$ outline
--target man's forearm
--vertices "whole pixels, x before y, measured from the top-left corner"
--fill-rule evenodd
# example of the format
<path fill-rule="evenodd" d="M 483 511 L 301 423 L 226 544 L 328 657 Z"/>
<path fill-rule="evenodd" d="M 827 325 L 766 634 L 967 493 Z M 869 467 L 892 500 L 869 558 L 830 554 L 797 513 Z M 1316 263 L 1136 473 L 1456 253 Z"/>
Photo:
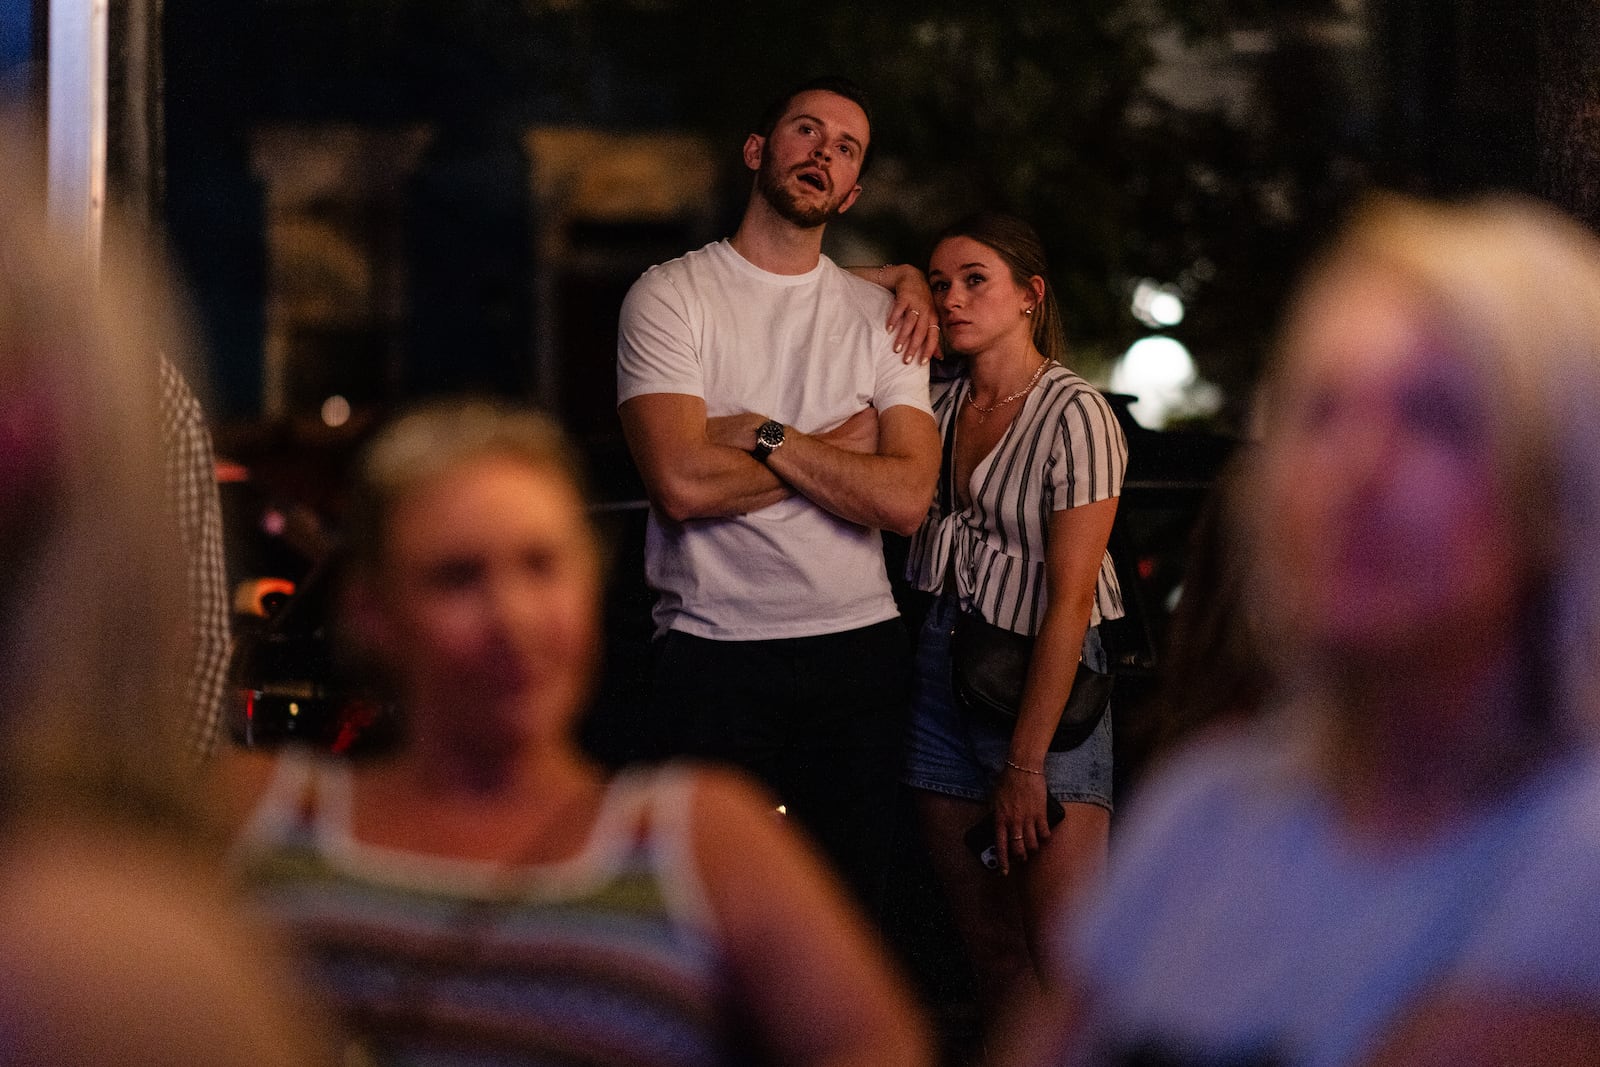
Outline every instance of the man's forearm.
<path fill-rule="evenodd" d="M 626 401 L 619 409 L 624 433 L 652 503 L 660 515 L 674 522 L 741 515 L 778 503 L 792 495 L 790 488 L 742 449 L 715 439 L 714 432 L 721 420 L 706 420 L 699 398 L 664 394 L 649 394 Z"/>
<path fill-rule="evenodd" d="M 861 525 L 910 535 L 927 515 L 937 474 L 938 440 L 931 418 L 916 412 L 927 424 L 925 433 L 920 426 L 904 427 L 873 454 L 863 454 L 836 447 L 818 437 L 789 431 L 783 446 L 773 452 L 767 461 L 768 467 L 793 489 L 836 516 Z"/>
<path fill-rule="evenodd" d="M 731 517 L 749 513 L 790 498 L 794 491 L 774 472 L 743 451 L 713 444 L 696 455 L 693 465 L 679 468 L 669 482 L 663 482 L 652 490 L 651 497 L 659 512 L 676 522 L 698 519 Z"/>

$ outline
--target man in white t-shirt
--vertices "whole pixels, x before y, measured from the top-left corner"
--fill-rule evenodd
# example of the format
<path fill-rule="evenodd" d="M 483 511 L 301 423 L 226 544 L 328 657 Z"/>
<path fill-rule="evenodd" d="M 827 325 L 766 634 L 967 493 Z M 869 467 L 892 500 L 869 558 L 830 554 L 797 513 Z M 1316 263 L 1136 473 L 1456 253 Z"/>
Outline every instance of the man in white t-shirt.
<path fill-rule="evenodd" d="M 923 363 L 911 357 L 931 335 L 931 314 L 910 318 L 919 327 L 904 358 L 887 329 L 893 302 L 884 289 L 837 266 L 820 252 L 825 224 L 855 203 L 871 125 L 862 91 L 840 78 L 805 84 L 776 103 L 743 145 L 743 161 L 756 178 L 736 235 L 649 270 L 632 287 L 622 307 L 618 349 L 619 417 L 652 503 L 646 542 L 647 579 L 657 592 L 658 649 L 650 709 L 674 753 L 731 761 L 762 777 L 829 854 L 869 907 L 877 907 L 892 825 L 893 799 L 909 682 L 909 649 L 885 573 L 879 531 L 914 532 L 930 506 L 941 452 Z"/>

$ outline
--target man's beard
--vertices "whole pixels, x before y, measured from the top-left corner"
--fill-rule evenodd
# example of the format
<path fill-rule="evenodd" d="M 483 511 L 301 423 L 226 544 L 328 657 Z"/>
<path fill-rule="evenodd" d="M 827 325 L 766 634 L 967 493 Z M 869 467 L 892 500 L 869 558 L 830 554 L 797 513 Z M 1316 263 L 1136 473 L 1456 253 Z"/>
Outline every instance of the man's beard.
<path fill-rule="evenodd" d="M 816 228 L 824 225 L 839 214 L 836 203 L 802 204 L 784 182 L 769 156 L 764 158 L 757 174 L 757 187 L 762 196 L 781 217 L 802 228 Z"/>

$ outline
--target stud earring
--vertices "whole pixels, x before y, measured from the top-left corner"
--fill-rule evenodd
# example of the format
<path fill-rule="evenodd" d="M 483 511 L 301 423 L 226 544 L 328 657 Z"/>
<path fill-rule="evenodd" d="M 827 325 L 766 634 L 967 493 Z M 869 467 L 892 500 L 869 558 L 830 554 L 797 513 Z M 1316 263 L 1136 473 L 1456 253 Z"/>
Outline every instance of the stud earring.
<path fill-rule="evenodd" d="M 1029 316 L 1033 314 L 1034 307 L 1030 306 L 1023 309 L 1023 314 Z"/>

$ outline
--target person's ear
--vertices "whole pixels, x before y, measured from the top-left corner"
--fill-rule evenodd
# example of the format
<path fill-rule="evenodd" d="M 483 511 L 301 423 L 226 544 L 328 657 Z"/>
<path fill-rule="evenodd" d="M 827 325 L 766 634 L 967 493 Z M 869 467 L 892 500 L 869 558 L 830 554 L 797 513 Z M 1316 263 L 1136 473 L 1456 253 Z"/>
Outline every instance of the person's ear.
<path fill-rule="evenodd" d="M 837 210 L 837 214 L 843 214 L 855 203 L 862 191 L 862 187 L 857 183 L 841 202 Z"/>
<path fill-rule="evenodd" d="M 747 138 L 742 150 L 742 156 L 744 164 L 752 172 L 759 171 L 764 151 L 765 138 L 760 135 L 751 133 Z"/>

